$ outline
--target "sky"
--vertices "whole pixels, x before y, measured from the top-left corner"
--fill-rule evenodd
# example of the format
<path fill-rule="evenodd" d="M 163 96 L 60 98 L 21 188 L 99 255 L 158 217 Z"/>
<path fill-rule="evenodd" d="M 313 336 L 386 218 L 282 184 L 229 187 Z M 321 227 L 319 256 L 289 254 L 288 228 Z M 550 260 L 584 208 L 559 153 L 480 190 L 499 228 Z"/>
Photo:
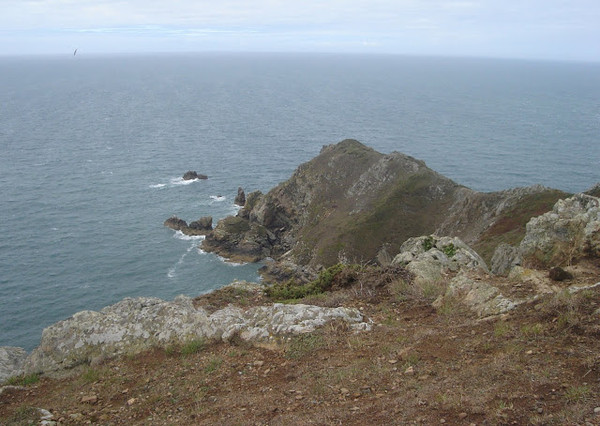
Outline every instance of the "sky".
<path fill-rule="evenodd" d="M 78 48 L 78 55 L 117 53 L 245 51 L 250 52 L 323 52 L 496 57 L 600 62 L 600 0 L 274 0 L 0 0 L 0 55 L 71 54 Z"/>

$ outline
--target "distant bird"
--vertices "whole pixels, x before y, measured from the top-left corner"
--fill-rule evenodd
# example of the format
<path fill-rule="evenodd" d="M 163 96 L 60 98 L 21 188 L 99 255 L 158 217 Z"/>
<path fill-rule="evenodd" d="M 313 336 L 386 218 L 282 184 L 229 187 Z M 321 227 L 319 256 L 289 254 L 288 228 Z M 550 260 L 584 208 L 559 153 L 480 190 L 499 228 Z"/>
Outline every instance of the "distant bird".
<path fill-rule="evenodd" d="M 75 56 L 77 52 L 77 47 L 74 51 L 73 56 Z"/>

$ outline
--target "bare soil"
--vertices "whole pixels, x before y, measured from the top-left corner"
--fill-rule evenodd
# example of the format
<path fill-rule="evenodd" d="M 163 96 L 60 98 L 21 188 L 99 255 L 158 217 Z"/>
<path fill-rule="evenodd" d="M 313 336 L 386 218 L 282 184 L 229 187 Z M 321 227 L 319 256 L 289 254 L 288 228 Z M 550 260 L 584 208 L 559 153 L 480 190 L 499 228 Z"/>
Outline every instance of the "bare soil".
<path fill-rule="evenodd" d="M 392 279 L 354 279 L 347 287 L 338 282 L 335 291 L 311 298 L 309 302 L 330 305 L 341 303 L 359 308 L 373 323 L 373 331 L 354 333 L 345 324 L 333 323 L 313 333 L 290 338 L 276 345 L 252 345 L 242 342 L 207 342 L 194 346 L 159 348 L 135 356 L 109 360 L 99 365 L 87 366 L 70 377 L 59 379 L 44 377 L 32 385 L 5 389 L 0 396 L 0 425 L 37 424 L 40 416 L 35 407 L 49 410 L 58 424 L 145 425 L 199 424 L 206 425 L 402 425 L 406 424 L 493 425 L 600 425 L 600 413 L 593 412 L 600 404 L 600 287 L 572 294 L 559 291 L 523 305 L 506 315 L 480 320 L 458 302 L 437 311 L 431 306 L 431 297 L 399 291 Z M 503 292 L 528 294 L 530 286 L 561 286 L 599 282 L 598 264 L 585 263 L 574 268 L 575 282 L 562 283 L 528 281 L 513 283 L 495 277 Z M 198 298 L 196 303 L 212 310 L 231 302 L 246 307 L 270 302 L 257 292 L 228 289 Z"/>

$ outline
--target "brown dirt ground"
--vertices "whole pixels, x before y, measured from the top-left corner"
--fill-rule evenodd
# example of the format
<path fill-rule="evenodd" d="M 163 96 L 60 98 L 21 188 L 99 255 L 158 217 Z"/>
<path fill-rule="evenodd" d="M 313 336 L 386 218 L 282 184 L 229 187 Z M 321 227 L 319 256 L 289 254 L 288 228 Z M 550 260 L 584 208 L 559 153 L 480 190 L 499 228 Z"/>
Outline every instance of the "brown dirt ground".
<path fill-rule="evenodd" d="M 402 425 L 406 424 L 493 425 L 587 425 L 600 425 L 600 415 L 593 412 L 600 403 L 600 287 L 570 296 L 563 292 L 521 305 L 510 314 L 480 321 L 458 303 L 436 311 L 425 296 L 394 291 L 394 283 L 361 279 L 324 296 L 312 296 L 310 302 L 328 305 L 340 303 L 357 307 L 375 323 L 371 332 L 354 333 L 343 324 L 331 324 L 311 334 L 291 338 L 276 345 L 252 345 L 241 342 L 208 342 L 200 349 L 188 355 L 183 347 L 157 348 L 139 355 L 109 360 L 99 365 L 87 366 L 70 377 L 58 379 L 43 377 L 36 383 L 0 393 L 0 425 L 25 424 L 40 417 L 30 408 L 37 407 L 49 410 L 58 424 L 145 425 L 197 424 L 208 425 Z M 231 302 L 245 307 L 267 302 L 262 294 L 229 289 L 198 298 L 196 303 L 212 310 Z M 581 283 L 598 282 L 598 264 L 588 263 L 574 269 Z M 509 283 L 497 278 L 505 291 Z"/>

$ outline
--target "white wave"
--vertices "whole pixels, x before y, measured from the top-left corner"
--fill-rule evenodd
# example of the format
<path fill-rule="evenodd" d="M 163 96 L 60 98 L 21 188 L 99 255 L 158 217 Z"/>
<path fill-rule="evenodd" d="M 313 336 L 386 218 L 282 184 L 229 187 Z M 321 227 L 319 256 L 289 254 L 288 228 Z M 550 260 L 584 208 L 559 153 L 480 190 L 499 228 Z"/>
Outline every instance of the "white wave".
<path fill-rule="evenodd" d="M 221 256 L 217 255 L 215 256 L 223 263 L 229 266 L 236 267 L 243 266 L 247 264 L 247 262 L 235 262 L 227 259 Z"/>
<path fill-rule="evenodd" d="M 182 232 L 178 230 L 174 233 L 173 237 L 182 240 L 186 241 L 197 240 L 202 240 L 206 239 L 204 235 L 187 235 Z"/>
<path fill-rule="evenodd" d="M 176 177 L 178 178 L 171 178 L 170 183 L 173 185 L 188 185 L 198 181 L 200 180 L 198 179 L 185 180 L 181 177 Z"/>
<path fill-rule="evenodd" d="M 157 184 L 149 185 L 150 188 L 162 188 L 166 186 L 166 184 L 159 184 L 161 183 Z"/>
<path fill-rule="evenodd" d="M 221 195 L 211 195 L 210 198 L 214 201 L 221 202 L 226 200 L 226 197 Z"/>
<path fill-rule="evenodd" d="M 171 267 L 169 269 L 167 273 L 167 277 L 172 279 L 176 277 L 177 275 L 177 268 L 181 265 L 183 264 L 185 257 L 189 254 L 191 250 L 195 248 L 194 244 L 187 249 L 185 253 L 182 254 L 177 262 Z"/>

